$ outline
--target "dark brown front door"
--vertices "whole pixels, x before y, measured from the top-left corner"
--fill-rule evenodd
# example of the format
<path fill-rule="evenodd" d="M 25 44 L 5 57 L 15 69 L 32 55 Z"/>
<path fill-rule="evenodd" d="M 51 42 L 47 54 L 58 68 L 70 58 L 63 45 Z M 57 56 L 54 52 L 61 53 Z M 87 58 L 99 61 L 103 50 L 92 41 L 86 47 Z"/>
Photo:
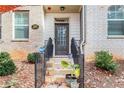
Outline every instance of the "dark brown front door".
<path fill-rule="evenodd" d="M 67 55 L 69 50 L 69 24 L 66 23 L 58 24 L 59 23 L 55 24 L 55 55 Z"/>

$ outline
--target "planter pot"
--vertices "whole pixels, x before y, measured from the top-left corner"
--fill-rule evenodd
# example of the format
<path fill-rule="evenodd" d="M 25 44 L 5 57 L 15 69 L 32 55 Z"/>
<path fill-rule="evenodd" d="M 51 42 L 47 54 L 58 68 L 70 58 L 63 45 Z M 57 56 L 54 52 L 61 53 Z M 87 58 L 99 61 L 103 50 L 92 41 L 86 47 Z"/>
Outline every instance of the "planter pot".
<path fill-rule="evenodd" d="M 66 74 L 66 80 L 67 86 L 71 87 L 72 88 L 78 88 L 79 84 L 78 86 L 77 79 L 74 74 Z"/>

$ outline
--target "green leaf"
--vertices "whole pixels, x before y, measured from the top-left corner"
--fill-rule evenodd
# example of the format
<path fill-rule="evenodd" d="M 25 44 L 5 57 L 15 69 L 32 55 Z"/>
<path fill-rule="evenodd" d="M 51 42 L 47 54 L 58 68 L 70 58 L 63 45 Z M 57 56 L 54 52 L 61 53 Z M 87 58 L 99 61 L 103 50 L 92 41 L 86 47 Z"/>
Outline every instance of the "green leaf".
<path fill-rule="evenodd" d="M 61 64 L 64 68 L 68 68 L 69 67 L 69 63 L 68 62 L 63 60 L 62 62 L 61 60 Z"/>
<path fill-rule="evenodd" d="M 75 69 L 74 73 L 77 78 L 80 76 L 80 69 L 78 68 L 79 69 Z"/>

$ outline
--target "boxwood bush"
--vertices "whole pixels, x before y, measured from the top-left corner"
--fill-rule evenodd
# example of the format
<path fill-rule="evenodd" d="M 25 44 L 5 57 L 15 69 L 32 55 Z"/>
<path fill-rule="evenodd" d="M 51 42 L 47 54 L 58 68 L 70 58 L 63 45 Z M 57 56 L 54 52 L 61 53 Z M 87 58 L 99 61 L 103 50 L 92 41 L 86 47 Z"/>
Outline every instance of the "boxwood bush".
<path fill-rule="evenodd" d="M 41 59 L 41 54 L 37 52 L 32 52 L 34 53 L 29 53 L 27 57 L 27 59 L 29 63 L 35 63 L 36 61 L 36 59 L 41 60 L 42 58 Z"/>
<path fill-rule="evenodd" d="M 95 56 L 95 58 L 96 66 L 100 68 L 104 69 L 113 73 L 115 72 L 118 66 L 117 63 L 116 64 L 113 60 L 113 58 L 112 54 L 111 54 L 107 51 L 99 51 L 101 52 L 97 52 Z"/>
<path fill-rule="evenodd" d="M 29 53 L 27 57 L 28 62 L 31 63 L 35 63 L 36 59 L 35 57 L 35 53 Z"/>
<path fill-rule="evenodd" d="M 9 53 L 5 52 L 1 52 L 0 55 L 0 76 L 4 76 L 12 74 L 16 71 L 16 67 L 13 61 L 10 57 Z"/>
<path fill-rule="evenodd" d="M 9 53 L 5 52 L 1 52 L 0 55 L 0 61 L 7 59 L 10 59 L 10 57 Z"/>

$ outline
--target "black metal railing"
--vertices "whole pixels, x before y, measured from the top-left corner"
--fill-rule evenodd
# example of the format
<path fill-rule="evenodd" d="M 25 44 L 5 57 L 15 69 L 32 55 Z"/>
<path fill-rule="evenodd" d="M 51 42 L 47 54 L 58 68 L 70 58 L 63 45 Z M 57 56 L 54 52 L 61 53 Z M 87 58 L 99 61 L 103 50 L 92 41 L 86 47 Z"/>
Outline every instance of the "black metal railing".
<path fill-rule="evenodd" d="M 35 63 L 35 88 L 40 88 L 45 82 L 46 68 L 46 63 L 49 59 L 50 58 L 53 56 L 53 47 L 52 40 L 50 37 L 45 47 L 41 49 L 43 50 L 37 53 L 35 53 L 36 62 Z"/>
<path fill-rule="evenodd" d="M 39 88 L 44 84 L 45 80 L 45 62 L 46 64 L 44 54 L 42 54 L 38 52 L 36 53 L 35 54 L 36 61 L 35 64 L 35 88 Z"/>
<path fill-rule="evenodd" d="M 53 55 L 53 46 L 52 39 L 50 37 L 45 48 L 45 58 L 48 58 L 45 60 L 49 60 L 49 57 L 50 59 Z"/>
<path fill-rule="evenodd" d="M 71 53 L 73 58 L 74 64 L 79 64 L 80 66 L 80 76 L 78 80 L 79 84 L 79 87 L 82 88 L 84 87 L 84 53 L 81 53 L 80 46 L 78 46 L 76 40 L 73 38 L 72 37 L 71 44 Z"/>
<path fill-rule="evenodd" d="M 79 53 L 79 49 L 75 39 L 73 38 L 72 37 L 71 44 L 71 53 L 73 58 L 74 64 L 79 64 L 79 59 L 78 61 Z"/>

